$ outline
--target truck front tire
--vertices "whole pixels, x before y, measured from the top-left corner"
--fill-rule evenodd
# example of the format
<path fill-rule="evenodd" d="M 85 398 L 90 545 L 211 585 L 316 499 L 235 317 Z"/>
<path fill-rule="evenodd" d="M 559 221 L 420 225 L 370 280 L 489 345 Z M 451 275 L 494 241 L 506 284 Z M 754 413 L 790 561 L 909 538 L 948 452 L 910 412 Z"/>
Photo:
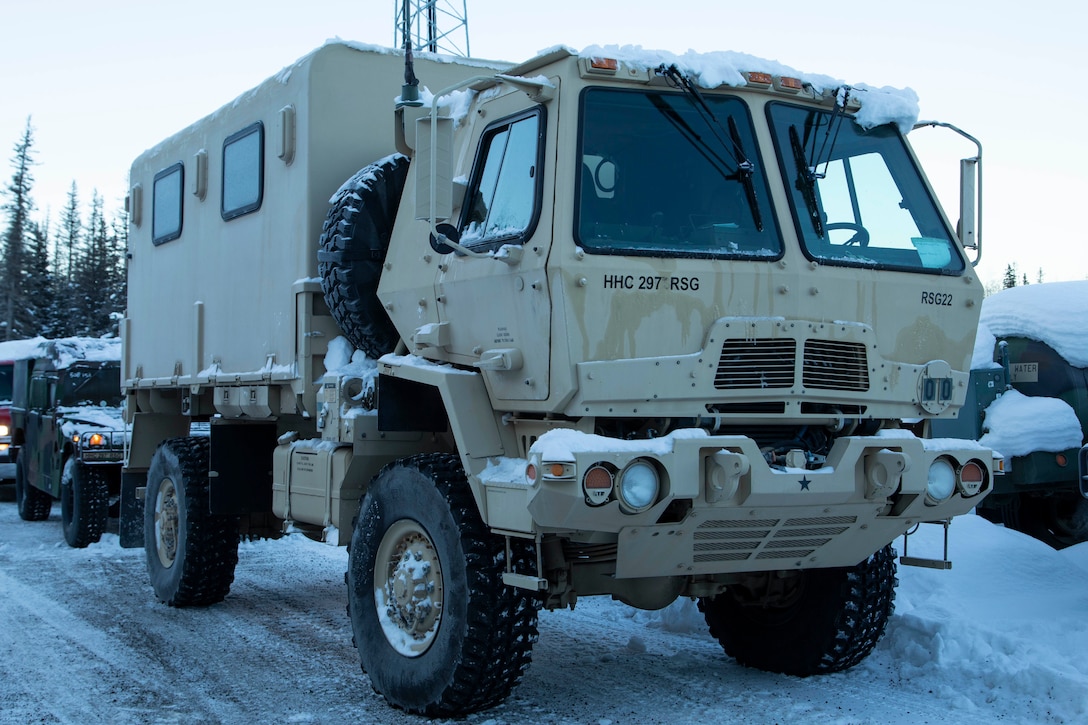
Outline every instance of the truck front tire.
<path fill-rule="evenodd" d="M 400 338 L 376 294 L 406 179 L 409 159 L 399 154 L 390 156 L 362 169 L 346 182 L 334 196 L 323 227 L 318 255 L 318 267 L 325 300 L 337 325 L 351 343 L 374 360 L 392 351 Z"/>
<path fill-rule="evenodd" d="M 730 591 L 714 597 L 700 599 L 699 608 L 703 612 L 711 632 L 727 653 L 744 666 L 802 677 L 846 670 L 862 661 L 872 650 L 882 636 L 894 608 L 895 556 L 890 544 L 854 567 L 803 570 L 787 597 L 778 603 L 761 603 Z M 757 585 L 748 591 L 760 590 Z"/>
<path fill-rule="evenodd" d="M 61 483 L 61 512 L 62 528 L 66 542 L 73 548 L 82 548 L 99 541 L 108 524 L 109 500 L 108 482 L 105 477 L 94 467 L 70 457 L 65 463 Z"/>
<path fill-rule="evenodd" d="M 15 487 L 17 508 L 20 518 L 26 521 L 42 521 L 48 519 L 52 506 L 52 497 L 47 493 L 31 485 L 27 479 L 27 455 L 24 451 L 16 461 L 16 479 Z"/>
<path fill-rule="evenodd" d="M 144 502 L 144 542 L 147 565 L 156 596 L 164 603 L 177 607 L 209 605 L 223 600 L 230 590 L 238 558 L 239 528 L 238 517 L 210 514 L 209 509 L 208 470 L 209 440 L 203 437 L 183 437 L 164 441 L 155 452 L 150 465 Z"/>
<path fill-rule="evenodd" d="M 489 532 L 481 519 L 459 461 L 454 454 L 425 454 L 389 464 L 375 477 L 364 500 L 353 532 L 347 577 L 351 622 L 363 669 L 369 675 L 373 687 L 394 706 L 430 717 L 458 717 L 497 705 L 506 698 L 528 668 L 537 634 L 537 603 L 530 593 L 504 585 L 501 578 L 507 562 L 503 540 Z M 512 548 L 516 567 L 528 567 L 532 548 L 521 543 Z"/>

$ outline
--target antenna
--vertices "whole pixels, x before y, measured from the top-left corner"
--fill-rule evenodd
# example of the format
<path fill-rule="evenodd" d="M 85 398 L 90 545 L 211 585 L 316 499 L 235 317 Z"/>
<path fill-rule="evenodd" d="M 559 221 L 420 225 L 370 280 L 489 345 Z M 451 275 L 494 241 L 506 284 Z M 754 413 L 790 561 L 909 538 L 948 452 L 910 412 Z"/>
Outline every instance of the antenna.
<path fill-rule="evenodd" d="M 395 0 L 395 34 L 394 47 L 403 47 L 409 43 L 418 50 L 470 57 L 467 12 L 467 0 Z"/>

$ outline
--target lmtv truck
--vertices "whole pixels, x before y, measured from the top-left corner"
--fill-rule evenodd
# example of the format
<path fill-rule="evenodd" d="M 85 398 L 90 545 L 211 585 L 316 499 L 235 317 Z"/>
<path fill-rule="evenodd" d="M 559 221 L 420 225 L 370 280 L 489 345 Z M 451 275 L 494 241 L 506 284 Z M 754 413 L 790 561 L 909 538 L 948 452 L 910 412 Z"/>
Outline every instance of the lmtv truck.
<path fill-rule="evenodd" d="M 916 439 L 897 420 L 952 417 L 963 403 L 982 290 L 963 245 L 977 246 L 971 203 L 957 230 L 941 210 L 904 135 L 914 121 L 910 98 L 855 89 L 746 56 L 554 49 L 512 68 L 420 56 L 413 65 L 396 53 L 332 43 L 139 157 L 131 169 L 129 308 L 124 324 L 123 383 L 132 433 L 122 492 L 123 540 L 143 546 L 155 595 L 171 606 L 210 604 L 228 595 L 240 536 L 301 529 L 350 549 L 346 596 L 361 664 L 375 688 L 397 707 L 434 716 L 460 715 L 499 703 L 523 676 L 537 633 L 537 609 L 574 606 L 582 596 L 607 595 L 647 610 L 694 597 L 725 651 L 745 665 L 802 676 L 847 669 L 870 653 L 892 613 L 896 564 L 890 543 L 922 522 L 943 522 L 972 509 L 993 486 L 993 453 L 972 441 Z M 974 177 L 967 173 L 963 198 L 974 202 Z M 190 436 L 191 423 L 205 421 L 209 435 Z"/>

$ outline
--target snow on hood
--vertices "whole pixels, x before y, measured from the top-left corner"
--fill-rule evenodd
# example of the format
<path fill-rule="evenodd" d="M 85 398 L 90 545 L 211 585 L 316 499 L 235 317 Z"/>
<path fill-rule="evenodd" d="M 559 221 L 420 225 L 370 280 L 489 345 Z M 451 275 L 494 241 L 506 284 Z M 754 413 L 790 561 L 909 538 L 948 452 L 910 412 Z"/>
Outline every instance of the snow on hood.
<path fill-rule="evenodd" d="M 1085 330 L 1085 321 L 1088 317 L 1088 280 L 1080 281 L 1041 283 L 1010 288 L 989 296 L 983 302 L 972 361 L 972 369 L 994 368 L 998 365 L 993 361 L 994 347 L 998 337 L 1018 336 L 1044 343 L 1053 349 L 1074 367 L 1088 367 L 1088 334 Z"/>
<path fill-rule="evenodd" d="M 51 340 L 40 336 L 35 338 L 0 343 L 0 360 L 12 360 L 36 358 L 51 358 L 58 369 L 67 367 L 77 361 L 93 361 L 98 362 L 119 361 L 121 354 L 121 340 L 117 338 L 70 337 Z"/>
<path fill-rule="evenodd" d="M 61 430 L 64 437 L 69 438 L 74 434 L 82 434 L 89 431 L 100 430 L 124 431 L 125 427 L 121 409 L 116 407 L 100 406 L 79 406 L 77 407 L 61 407 L 57 409 L 58 417 L 62 418 Z"/>
<path fill-rule="evenodd" d="M 991 448 L 1007 457 L 1027 455 L 1038 451 L 1058 452 L 1081 446 L 1083 434 L 1075 411 L 1065 401 L 1055 398 L 1026 396 L 1014 389 L 1005 392 L 990 404 L 985 413 L 983 428 L 984 434 L 979 441 L 980 445 Z"/>
<path fill-rule="evenodd" d="M 744 86 L 748 82 L 742 72 L 747 71 L 763 72 L 781 76 L 795 77 L 808 84 L 817 92 L 844 88 L 846 84 L 829 76 L 805 73 L 778 62 L 739 52 L 723 51 L 700 53 L 690 50 L 682 55 L 660 50 L 648 50 L 636 45 L 594 45 L 583 49 L 579 55 L 584 58 L 613 58 L 630 66 L 654 69 L 661 65 L 676 65 L 680 71 L 690 76 L 702 87 L 710 89 L 723 85 Z M 851 85 L 850 95 L 861 102 L 862 107 L 855 117 L 856 122 L 865 129 L 888 123 L 895 123 L 903 134 L 909 133 L 919 118 L 918 96 L 912 89 L 879 88 L 859 83 Z"/>

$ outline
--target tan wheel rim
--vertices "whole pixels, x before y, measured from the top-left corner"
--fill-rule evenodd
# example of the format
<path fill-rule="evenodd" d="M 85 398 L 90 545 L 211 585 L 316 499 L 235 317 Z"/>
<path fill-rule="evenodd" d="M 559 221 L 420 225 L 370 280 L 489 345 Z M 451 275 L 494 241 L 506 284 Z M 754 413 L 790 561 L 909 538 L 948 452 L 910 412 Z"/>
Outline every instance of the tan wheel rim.
<path fill-rule="evenodd" d="M 154 514 L 154 526 L 156 551 L 160 562 L 164 568 L 172 567 L 177 554 L 179 521 L 177 495 L 176 487 L 171 479 L 165 477 L 160 484 L 156 496 Z"/>
<path fill-rule="evenodd" d="M 443 580 L 440 560 L 433 541 L 420 524 L 411 520 L 403 519 L 394 523 L 385 533 L 378 547 L 374 569 L 374 595 L 378 618 L 387 641 L 399 653 L 408 657 L 418 657 L 428 650 L 437 635 L 441 621 L 443 604 Z"/>

